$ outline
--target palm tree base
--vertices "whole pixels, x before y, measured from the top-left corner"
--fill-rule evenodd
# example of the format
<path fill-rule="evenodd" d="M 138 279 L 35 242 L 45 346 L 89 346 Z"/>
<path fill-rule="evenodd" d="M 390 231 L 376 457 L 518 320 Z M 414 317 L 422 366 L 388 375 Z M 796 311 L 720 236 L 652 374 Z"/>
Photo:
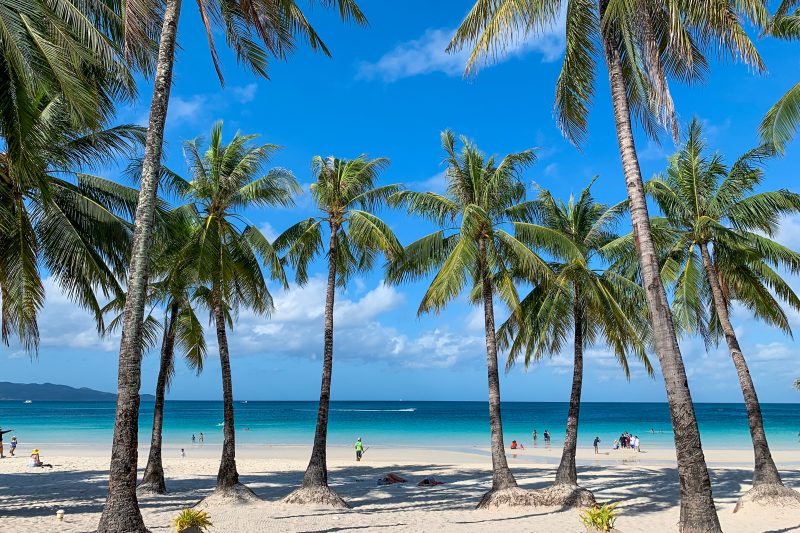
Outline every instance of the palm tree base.
<path fill-rule="evenodd" d="M 532 490 L 528 491 L 530 500 L 532 506 L 572 508 L 579 508 L 590 507 L 596 504 L 595 498 L 592 492 L 576 484 L 566 483 L 555 483 L 554 485 L 542 489 Z"/>
<path fill-rule="evenodd" d="M 476 508 L 479 509 L 489 509 L 509 507 L 526 506 L 531 505 L 530 500 L 530 491 L 515 486 L 513 487 L 496 490 L 491 490 L 484 495 Z"/>
<path fill-rule="evenodd" d="M 197 505 L 216 505 L 239 504 L 244 504 L 253 503 L 262 500 L 252 490 L 243 484 L 238 483 L 230 487 L 226 487 L 222 488 L 218 487 L 208 496 L 202 499 Z"/>
<path fill-rule="evenodd" d="M 156 481 L 150 482 L 142 482 L 137 488 L 137 495 L 162 495 L 167 493 L 166 485 L 162 479 L 160 482 Z"/>
<path fill-rule="evenodd" d="M 740 498 L 735 507 L 733 512 L 735 513 L 746 507 L 754 507 L 758 506 L 775 508 L 780 507 L 793 507 L 800 508 L 800 493 L 794 490 L 777 483 L 766 483 L 755 486 L 751 489 Z"/>
<path fill-rule="evenodd" d="M 320 486 L 306 486 L 298 488 L 283 499 L 282 503 L 306 505 L 322 505 L 334 508 L 351 508 L 351 506 L 330 488 L 326 485 Z"/>

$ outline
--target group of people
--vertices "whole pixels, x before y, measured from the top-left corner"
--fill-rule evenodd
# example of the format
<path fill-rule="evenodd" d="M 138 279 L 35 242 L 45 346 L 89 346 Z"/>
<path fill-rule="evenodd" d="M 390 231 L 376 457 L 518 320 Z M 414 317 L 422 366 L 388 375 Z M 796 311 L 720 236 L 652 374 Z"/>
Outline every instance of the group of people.
<path fill-rule="evenodd" d="M 549 445 L 551 441 L 551 435 L 547 429 L 545 429 L 543 433 L 543 438 L 545 445 Z M 538 434 L 536 429 L 534 429 L 532 433 L 532 437 L 534 445 L 536 445 L 538 441 Z"/>
<path fill-rule="evenodd" d="M 632 435 L 627 432 L 623 432 L 618 439 L 614 441 L 614 449 L 631 449 L 640 452 L 640 440 L 638 436 Z"/>
<path fill-rule="evenodd" d="M 203 432 L 199 432 L 199 438 L 200 439 L 196 438 L 195 434 L 192 434 L 191 441 L 193 445 L 197 443 L 202 444 L 204 443 L 204 436 Z"/>
<path fill-rule="evenodd" d="M 41 459 L 39 449 L 32 449 L 31 458 L 29 465 L 31 467 L 42 467 L 53 468 L 52 464 L 43 463 Z M 11 437 L 9 449 L 9 457 L 16 457 L 16 450 L 18 443 L 17 436 L 15 435 Z M 9 433 L 13 432 L 13 429 L 3 430 L 0 427 L 0 458 L 5 458 L 4 451 L 3 435 Z"/>

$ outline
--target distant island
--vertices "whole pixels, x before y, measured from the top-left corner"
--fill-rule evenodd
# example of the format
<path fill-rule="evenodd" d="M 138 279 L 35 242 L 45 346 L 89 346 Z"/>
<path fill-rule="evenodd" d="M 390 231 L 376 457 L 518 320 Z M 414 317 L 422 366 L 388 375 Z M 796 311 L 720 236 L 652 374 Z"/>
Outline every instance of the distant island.
<path fill-rule="evenodd" d="M 25 384 L 6 382 L 0 382 L 0 400 L 35 401 L 116 401 L 116 394 L 96 390 L 84 387 L 79 388 L 49 383 L 39 384 L 35 383 Z M 141 401 L 154 401 L 154 396 L 149 394 L 141 394 Z"/>

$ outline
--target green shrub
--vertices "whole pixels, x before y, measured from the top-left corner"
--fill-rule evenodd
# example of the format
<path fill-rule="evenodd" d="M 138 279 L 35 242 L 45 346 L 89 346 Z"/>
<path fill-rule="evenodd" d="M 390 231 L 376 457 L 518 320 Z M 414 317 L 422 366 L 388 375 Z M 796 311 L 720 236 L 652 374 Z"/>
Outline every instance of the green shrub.
<path fill-rule="evenodd" d="M 617 504 L 603 504 L 601 507 L 595 504 L 592 508 L 588 508 L 580 513 L 580 517 L 583 524 L 588 528 L 593 528 L 599 531 L 607 532 L 612 530 L 618 515 L 616 508 Z"/>
<path fill-rule="evenodd" d="M 189 509 L 185 509 L 174 519 L 174 524 L 178 533 L 191 527 L 196 527 L 202 531 L 206 531 L 208 527 L 212 526 L 208 513 L 204 511 Z"/>

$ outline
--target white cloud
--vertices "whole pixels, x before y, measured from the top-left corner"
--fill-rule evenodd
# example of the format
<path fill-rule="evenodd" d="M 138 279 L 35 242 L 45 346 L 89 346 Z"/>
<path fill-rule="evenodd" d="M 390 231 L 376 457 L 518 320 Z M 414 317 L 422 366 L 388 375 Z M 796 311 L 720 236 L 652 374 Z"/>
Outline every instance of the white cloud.
<path fill-rule="evenodd" d="M 169 117 L 173 122 L 179 120 L 191 120 L 196 119 L 207 102 L 206 96 L 201 95 L 194 95 L 187 98 L 175 96 L 170 99 L 168 111 Z"/>
<path fill-rule="evenodd" d="M 800 216 L 796 215 L 791 216 L 786 216 L 781 219 L 777 235 L 775 236 L 775 240 L 781 244 L 794 250 L 800 249 Z"/>
<path fill-rule="evenodd" d="M 792 359 L 793 355 L 793 350 L 789 348 L 786 344 L 779 342 L 774 342 L 766 344 L 756 344 L 752 353 L 746 356 L 748 361 L 756 363 L 762 363 L 787 360 Z"/>
<path fill-rule="evenodd" d="M 455 31 L 451 29 L 428 29 L 420 38 L 400 43 L 373 63 L 365 62 L 360 65 L 357 75 L 360 79 L 380 79 L 386 82 L 393 82 L 404 78 L 436 72 L 441 72 L 449 76 L 457 76 L 463 74 L 470 52 L 466 49 L 451 54 L 445 51 Z M 560 57 L 564 49 L 564 16 L 556 24 L 539 35 L 530 37 L 513 43 L 498 57 L 496 64 L 515 56 L 521 56 L 531 52 L 539 54 L 544 62 L 552 62 Z"/>
<path fill-rule="evenodd" d="M 260 232 L 271 242 L 275 240 L 278 237 L 279 233 L 269 222 L 263 222 L 259 227 Z"/>
<path fill-rule="evenodd" d="M 443 193 L 447 190 L 447 182 L 446 171 L 442 170 L 429 178 L 419 181 L 408 182 L 408 189 L 426 192 Z"/>
<path fill-rule="evenodd" d="M 231 92 L 234 97 L 239 103 L 244 104 L 253 101 L 255 97 L 258 87 L 256 83 L 251 83 L 244 86 L 238 86 L 230 88 Z"/>

